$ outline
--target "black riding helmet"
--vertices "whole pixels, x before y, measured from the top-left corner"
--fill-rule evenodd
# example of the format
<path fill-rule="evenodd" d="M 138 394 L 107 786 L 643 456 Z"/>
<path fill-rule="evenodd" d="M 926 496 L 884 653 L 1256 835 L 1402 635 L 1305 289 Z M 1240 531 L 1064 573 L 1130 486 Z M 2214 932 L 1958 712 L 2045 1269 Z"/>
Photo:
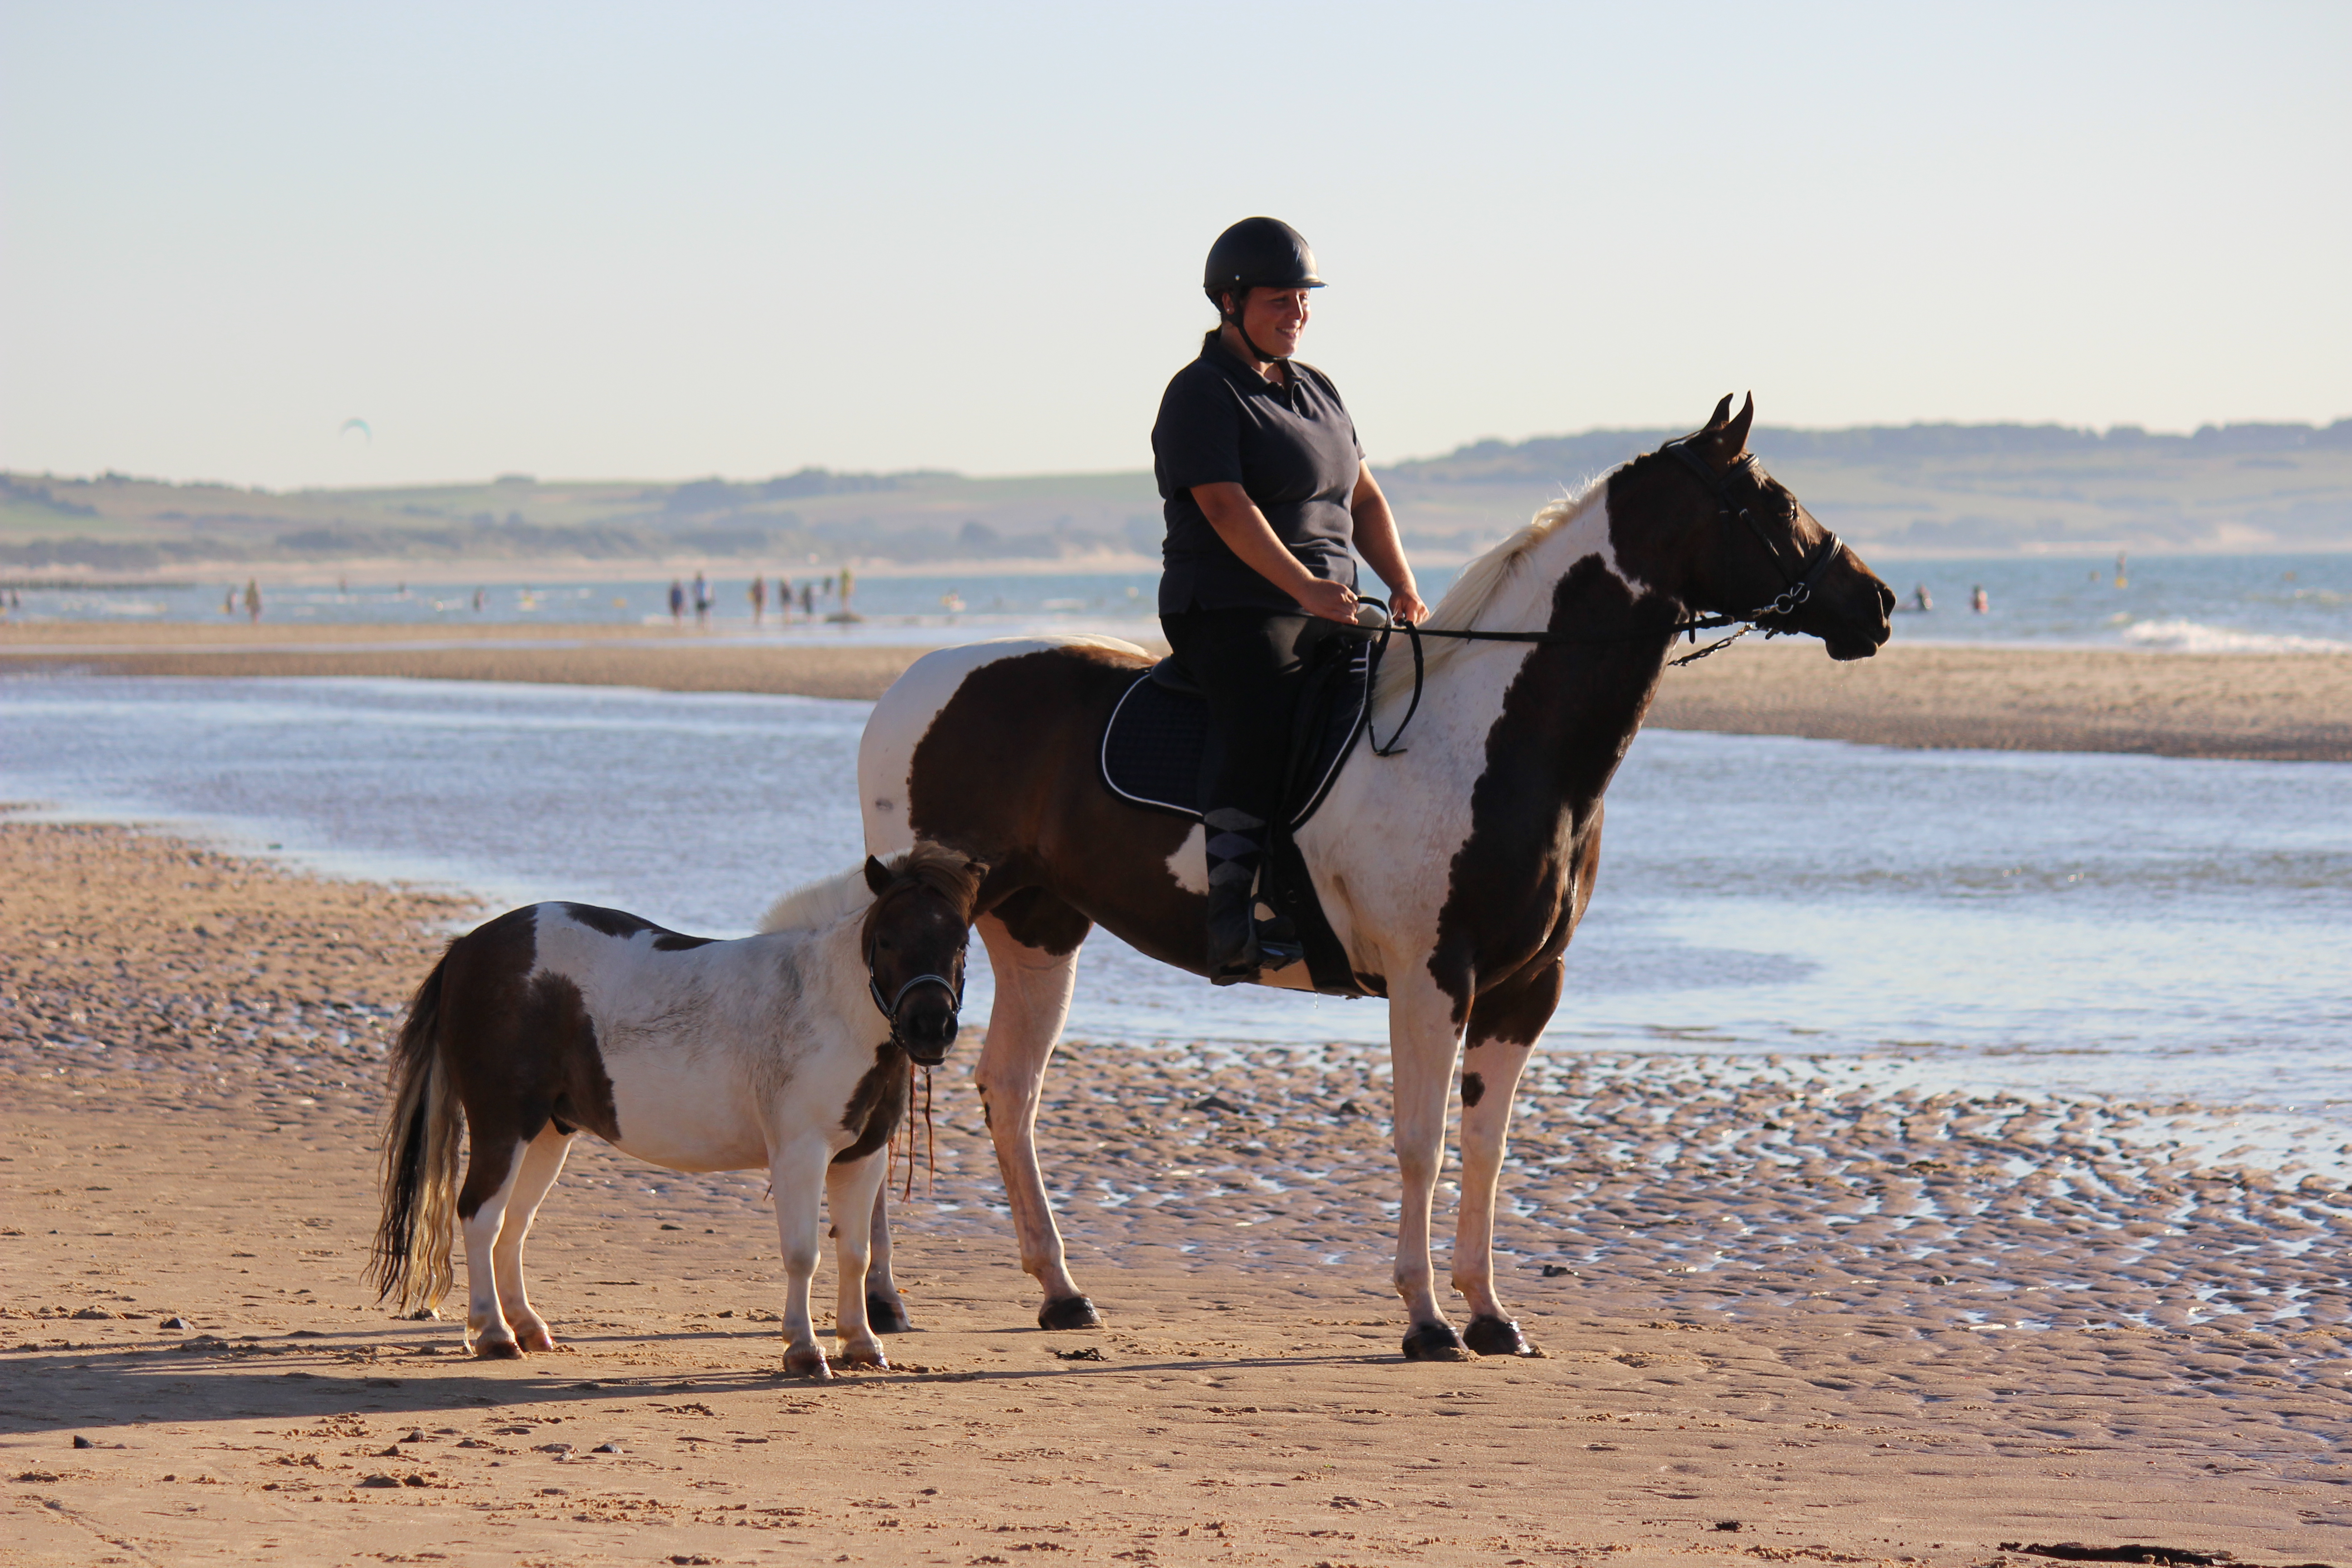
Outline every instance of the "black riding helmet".
<path fill-rule="evenodd" d="M 1228 312 L 1220 297 L 1229 292 L 1237 296 L 1237 304 L 1250 288 L 1315 289 L 1326 286 L 1317 273 L 1315 258 L 1304 237 L 1286 223 L 1270 217 L 1256 216 L 1244 219 L 1226 229 L 1213 245 L 1204 269 L 1204 291 L 1223 320 L 1235 326 L 1251 350 L 1264 361 L 1277 361 L 1249 338 L 1238 310 Z"/>

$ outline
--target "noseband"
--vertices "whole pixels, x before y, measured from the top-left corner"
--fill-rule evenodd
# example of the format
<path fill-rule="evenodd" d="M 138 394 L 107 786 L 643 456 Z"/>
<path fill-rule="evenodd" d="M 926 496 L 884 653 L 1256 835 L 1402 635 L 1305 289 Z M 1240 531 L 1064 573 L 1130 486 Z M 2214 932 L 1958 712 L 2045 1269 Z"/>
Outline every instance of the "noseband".
<path fill-rule="evenodd" d="M 873 970 L 873 958 L 870 952 L 866 955 L 869 976 L 869 994 L 877 1008 L 889 1025 L 891 1040 L 901 1043 L 898 1012 L 908 994 L 924 985 L 936 984 L 949 992 L 954 1011 L 960 1013 L 963 997 L 962 984 L 938 973 L 925 973 L 912 977 L 900 985 L 895 994 L 887 997 Z"/>
<path fill-rule="evenodd" d="M 1711 626 L 1743 622 L 1760 626 L 1769 617 L 1787 617 L 1808 601 L 1817 582 L 1842 547 L 1842 540 L 1832 531 L 1824 530 L 1822 539 L 1809 551 L 1793 575 L 1783 564 L 1780 549 L 1765 532 L 1748 507 L 1732 495 L 1727 480 L 1731 474 L 1743 472 L 1760 484 L 1755 454 L 1746 452 L 1721 475 L 1689 447 L 1687 437 L 1664 444 L 1659 453 L 1673 456 L 1700 481 L 1718 505 L 1720 516 L 1736 518 L 1754 534 L 1785 584 L 1784 590 L 1768 605 L 1739 616 L 1715 618 Z M 1766 626 L 1768 636 L 1780 627 Z M 1692 629 L 1707 629 L 1694 622 Z"/>

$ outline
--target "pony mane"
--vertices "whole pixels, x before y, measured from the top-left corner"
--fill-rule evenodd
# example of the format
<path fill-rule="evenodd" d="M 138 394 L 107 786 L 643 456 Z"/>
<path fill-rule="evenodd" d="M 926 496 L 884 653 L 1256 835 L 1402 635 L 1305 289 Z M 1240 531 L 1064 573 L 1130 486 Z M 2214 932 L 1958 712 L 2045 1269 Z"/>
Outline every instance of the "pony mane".
<path fill-rule="evenodd" d="M 961 853 L 929 843 L 919 843 L 911 851 L 890 863 L 890 869 L 897 875 L 910 877 L 947 898 L 960 911 L 970 917 L 989 867 Z"/>
<path fill-rule="evenodd" d="M 772 904 L 758 925 L 761 933 L 822 927 L 864 910 L 874 900 L 861 867 L 806 885 L 784 894 Z"/>
<path fill-rule="evenodd" d="M 1428 624 L 1455 629 L 1480 629 L 1480 620 L 1505 589 L 1518 576 L 1528 558 L 1549 537 L 1577 520 L 1605 497 L 1608 471 L 1541 508 L 1521 530 L 1471 562 L 1431 613 Z M 1392 644 L 1379 673 L 1374 702 L 1378 708 L 1409 693 L 1413 679 L 1410 649 L 1399 649 Z M 1432 638 L 1423 643 L 1425 670 L 1435 674 L 1471 644 L 1457 639 Z"/>
<path fill-rule="evenodd" d="M 877 901 L 861 867 L 805 885 L 781 897 L 762 917 L 758 929 L 762 933 L 818 928 L 862 912 L 870 915 Z M 988 868 L 957 852 L 929 844 L 922 844 L 887 863 L 894 878 L 912 880 L 936 891 L 969 920 Z"/>

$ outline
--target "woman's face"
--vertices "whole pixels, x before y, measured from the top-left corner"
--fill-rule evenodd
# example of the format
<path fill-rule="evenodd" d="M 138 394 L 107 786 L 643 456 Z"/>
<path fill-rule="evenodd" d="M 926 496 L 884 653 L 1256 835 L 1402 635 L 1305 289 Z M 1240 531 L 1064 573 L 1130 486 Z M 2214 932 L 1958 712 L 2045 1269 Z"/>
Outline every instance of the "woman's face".
<path fill-rule="evenodd" d="M 1262 350 L 1280 359 L 1293 356 L 1310 315 L 1307 289 L 1282 289 L 1268 288 L 1252 288 L 1243 308 L 1242 323 L 1249 338 Z"/>

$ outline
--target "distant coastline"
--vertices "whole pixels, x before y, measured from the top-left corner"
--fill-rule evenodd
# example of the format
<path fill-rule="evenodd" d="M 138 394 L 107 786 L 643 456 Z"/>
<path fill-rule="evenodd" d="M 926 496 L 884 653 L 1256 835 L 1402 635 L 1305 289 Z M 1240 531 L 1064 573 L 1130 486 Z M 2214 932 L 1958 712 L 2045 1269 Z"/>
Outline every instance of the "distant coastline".
<path fill-rule="evenodd" d="M 636 571 L 761 563 L 782 568 L 1038 573 L 1132 570 L 1157 558 L 1160 501 L 1148 471 L 977 479 L 934 469 L 864 475 L 807 468 L 762 480 L 549 480 L 511 473 L 484 483 L 281 491 L 132 477 L 0 473 L 0 575 L 11 581 L 158 582 L 230 572 L 396 573 L 421 582 L 476 578 L 488 563 L 555 582 Z M 1758 429 L 1753 447 L 1814 513 L 1858 545 L 1890 559 L 2137 552 L 2247 553 L 2352 550 L 2352 419 L 2333 424 L 2211 426 L 2187 436 L 2021 425 L 1880 426 L 1837 430 Z M 1678 432 L 1627 429 L 1466 446 L 1443 457 L 1375 464 L 1413 552 L 1434 563 L 1457 563 L 1498 541 L 1549 500 Z"/>

